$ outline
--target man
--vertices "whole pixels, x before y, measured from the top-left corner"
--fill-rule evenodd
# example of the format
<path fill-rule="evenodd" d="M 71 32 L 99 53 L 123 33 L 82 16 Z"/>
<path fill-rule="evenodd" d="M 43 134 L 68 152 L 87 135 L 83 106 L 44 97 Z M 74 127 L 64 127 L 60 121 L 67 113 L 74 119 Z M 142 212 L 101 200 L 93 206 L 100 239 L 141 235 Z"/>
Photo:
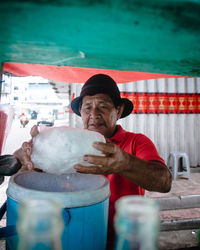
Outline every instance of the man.
<path fill-rule="evenodd" d="M 71 104 L 72 109 L 77 115 L 81 116 L 83 122 L 84 128 L 98 132 L 105 136 L 107 143 L 94 142 L 93 146 L 105 154 L 105 156 L 84 155 L 83 161 L 96 165 L 90 168 L 77 163 L 74 167 L 77 172 L 88 174 L 99 174 L 106 175 L 110 182 L 110 186 L 111 192 L 109 208 L 109 231 L 108 240 L 112 239 L 113 231 L 113 219 L 115 211 L 115 201 L 121 197 L 127 195 L 144 195 L 144 189 L 151 191 L 162 192 L 168 192 L 171 187 L 172 177 L 170 172 L 163 161 L 160 157 L 153 143 L 145 135 L 131 133 L 123 130 L 121 126 L 116 124 L 118 119 L 128 116 L 132 112 L 133 108 L 132 102 L 125 98 L 121 98 L 119 90 L 115 81 L 107 75 L 101 74 L 97 74 L 88 79 L 82 88 L 80 96 L 74 99 Z M 15 156 L 20 159 L 22 163 L 32 169 L 34 164 L 30 161 L 31 145 L 25 142 L 20 150 L 15 152 Z M 32 135 L 37 134 L 37 129 L 33 127 Z"/>

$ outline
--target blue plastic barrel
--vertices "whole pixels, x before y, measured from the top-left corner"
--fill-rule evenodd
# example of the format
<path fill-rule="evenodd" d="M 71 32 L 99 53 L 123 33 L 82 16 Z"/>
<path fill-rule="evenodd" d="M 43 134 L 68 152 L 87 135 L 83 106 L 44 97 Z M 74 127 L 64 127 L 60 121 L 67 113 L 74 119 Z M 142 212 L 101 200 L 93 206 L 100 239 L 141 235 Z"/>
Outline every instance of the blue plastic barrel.
<path fill-rule="evenodd" d="M 55 198 L 61 202 L 63 206 L 63 215 L 65 223 L 65 227 L 62 237 L 62 244 L 63 250 L 101 250 L 106 249 L 108 213 L 109 196 L 110 194 L 109 183 L 106 177 L 95 175 L 90 175 L 75 173 L 59 175 L 44 173 L 26 171 L 17 174 L 11 177 L 9 183 L 7 193 L 7 226 L 16 225 L 18 217 L 18 209 L 19 203 L 26 199 L 31 197 L 36 198 Z M 6 245 L 8 250 L 13 250 L 17 249 L 18 239 L 18 235 L 7 238 Z"/>

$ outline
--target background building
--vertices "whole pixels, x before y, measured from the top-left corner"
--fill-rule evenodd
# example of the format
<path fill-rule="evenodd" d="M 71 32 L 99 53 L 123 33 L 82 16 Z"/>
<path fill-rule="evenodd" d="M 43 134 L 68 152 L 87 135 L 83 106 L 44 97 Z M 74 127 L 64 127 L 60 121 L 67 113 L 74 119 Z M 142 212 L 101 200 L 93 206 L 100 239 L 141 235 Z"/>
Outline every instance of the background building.
<path fill-rule="evenodd" d="M 64 98 L 59 98 L 54 89 L 52 83 L 50 84 L 49 80 L 45 79 L 41 77 L 32 77 L 34 76 L 26 77 L 15 77 L 11 75 L 4 74 L 2 78 L 1 99 L 1 104 L 10 104 L 14 107 L 15 113 L 15 117 L 19 117 L 21 113 L 26 113 L 31 119 L 31 114 L 34 110 L 38 114 L 41 112 L 51 112 L 55 117 L 55 119 L 67 119 L 67 111 L 69 104 L 69 95 L 65 94 Z"/>

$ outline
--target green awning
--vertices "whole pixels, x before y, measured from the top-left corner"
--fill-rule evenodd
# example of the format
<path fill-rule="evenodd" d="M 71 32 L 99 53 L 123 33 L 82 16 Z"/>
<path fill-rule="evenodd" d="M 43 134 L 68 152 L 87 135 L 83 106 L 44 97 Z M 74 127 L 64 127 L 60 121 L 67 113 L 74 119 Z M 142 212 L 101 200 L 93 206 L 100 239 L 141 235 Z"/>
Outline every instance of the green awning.
<path fill-rule="evenodd" d="M 7 1 L 9 0 L 0 3 L 0 62 L 9 62 L 64 66 L 131 71 L 155 73 L 177 75 L 200 76 L 200 0 L 195 0 L 182 1 L 180 0 L 158 0 L 154 1 L 146 0 L 141 1 L 137 0 L 63 0 Z"/>

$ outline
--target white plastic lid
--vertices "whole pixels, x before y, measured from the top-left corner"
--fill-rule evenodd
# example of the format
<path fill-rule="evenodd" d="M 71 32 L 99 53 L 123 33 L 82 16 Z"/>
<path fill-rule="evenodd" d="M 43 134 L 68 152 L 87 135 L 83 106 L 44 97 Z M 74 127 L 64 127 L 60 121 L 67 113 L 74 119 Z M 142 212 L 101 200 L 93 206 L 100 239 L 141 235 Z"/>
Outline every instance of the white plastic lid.
<path fill-rule="evenodd" d="M 19 202 L 31 197 L 34 198 L 52 198 L 54 197 L 60 201 L 65 208 L 79 207 L 86 206 L 99 203 L 103 201 L 108 198 L 110 194 L 109 183 L 108 179 L 104 176 L 87 174 L 73 173 L 58 175 L 33 171 L 23 171 L 25 172 L 18 173 L 12 176 L 10 179 L 7 191 L 7 195 L 15 201 Z"/>

